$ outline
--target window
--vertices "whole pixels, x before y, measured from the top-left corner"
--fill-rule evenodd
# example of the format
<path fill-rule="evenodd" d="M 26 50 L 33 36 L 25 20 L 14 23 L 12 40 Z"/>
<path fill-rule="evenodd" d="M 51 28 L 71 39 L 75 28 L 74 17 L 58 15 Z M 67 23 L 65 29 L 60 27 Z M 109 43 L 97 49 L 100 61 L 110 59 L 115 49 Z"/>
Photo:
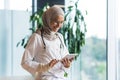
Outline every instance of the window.
<path fill-rule="evenodd" d="M 28 33 L 28 31 L 26 30 L 28 30 L 30 26 L 29 19 L 32 12 L 31 9 L 32 11 L 32 0 L 0 0 L 0 76 L 8 76 L 15 75 L 13 76 L 22 75 L 28 74 L 28 73 L 24 71 L 21 67 L 20 63 L 22 54 L 23 54 L 23 50 L 25 50 L 21 47 L 20 49 L 20 47 L 16 47 L 16 45 L 24 36 L 25 38 L 26 33 Z"/>
<path fill-rule="evenodd" d="M 119 63 L 119 53 L 120 55 L 119 50 L 119 21 L 118 23 L 119 19 L 119 9 L 118 9 L 120 2 L 119 4 L 119 0 L 112 0 L 108 1 L 108 80 L 119 80 L 119 77 L 120 73 L 119 75 L 120 70 Z"/>
<path fill-rule="evenodd" d="M 84 14 L 86 9 L 88 14 L 85 16 L 87 27 L 86 41 L 86 45 L 84 46 L 81 54 L 79 59 L 74 62 L 71 71 L 72 71 L 72 75 L 70 79 L 77 80 L 107 80 L 108 77 L 108 80 L 119 80 L 120 78 L 120 51 L 120 34 L 118 30 L 120 30 L 120 23 L 117 21 L 120 21 L 120 17 L 118 14 L 120 14 L 120 10 L 116 7 L 120 7 L 119 2 L 118 0 L 80 0 L 79 7 L 82 11 Z M 16 45 L 18 41 L 24 37 L 28 31 L 27 31 L 30 25 L 29 22 L 29 16 L 30 16 L 29 12 L 25 12 L 28 11 L 32 11 L 31 7 L 32 3 L 32 0 L 0 0 L 0 44 L 3 44 L 1 45 L 0 46 L 0 76 L 23 75 L 28 74 L 27 72 L 23 70 L 20 66 L 20 60 L 23 53 L 23 48 L 16 48 Z M 18 18 L 21 22 L 20 24 L 18 20 Z M 107 39 L 108 37 L 108 42 L 106 43 Z M 6 12 L 5 8 L 6 9 L 8 10 Z M 68 0 L 66 0 L 67 3 Z M 3 26 L 5 27 L 1 27 L 1 26 Z M 105 58 L 109 57 L 108 58 L 108 59 Z M 117 28 L 116 26 L 117 23 Z"/>
<path fill-rule="evenodd" d="M 84 15 L 85 20 L 87 25 L 86 42 L 85 46 L 84 46 L 80 55 L 78 59 L 75 61 L 71 71 L 73 76 L 70 78 L 77 80 L 107 80 L 107 48 L 106 50 L 107 44 L 106 46 L 107 35 L 106 37 L 107 31 L 107 1 L 105 0 L 80 0 L 79 3 L 79 8 L 82 12 Z M 74 1 L 75 0 L 72 0 L 73 2 L 70 2 L 73 4 Z M 87 10 L 87 15 L 85 15 L 85 14 Z M 66 4 L 67 4 L 68 1 L 66 0 Z"/>
<path fill-rule="evenodd" d="M 87 30 L 86 39 L 86 43 L 81 54 L 81 67 L 80 65 L 81 69 L 81 80 L 106 80 L 107 73 L 106 69 L 107 71 L 107 58 L 106 54 L 107 56 L 106 50 L 107 52 L 106 48 L 107 44 L 106 46 L 106 36 L 107 30 L 106 32 L 107 24 L 107 9 L 106 11 L 107 7 L 106 0 L 93 0 L 91 1 L 85 0 L 81 1 L 80 4 L 81 8 L 83 8 L 83 10 L 87 10 L 88 15 L 86 17 Z M 102 7 L 101 5 L 102 3 Z"/>
<path fill-rule="evenodd" d="M 0 9 L 3 9 L 4 7 L 4 0 L 0 0 Z"/>
<path fill-rule="evenodd" d="M 9 0 L 10 2 L 10 9 L 13 10 L 21 10 L 28 11 L 32 11 L 32 0 L 18 0 L 20 1 L 16 0 Z"/>
<path fill-rule="evenodd" d="M 32 11 L 32 0 L 18 0 L 20 1 L 14 0 L 0 0 L 0 9 L 14 10 L 21 10 L 28 11 Z"/>

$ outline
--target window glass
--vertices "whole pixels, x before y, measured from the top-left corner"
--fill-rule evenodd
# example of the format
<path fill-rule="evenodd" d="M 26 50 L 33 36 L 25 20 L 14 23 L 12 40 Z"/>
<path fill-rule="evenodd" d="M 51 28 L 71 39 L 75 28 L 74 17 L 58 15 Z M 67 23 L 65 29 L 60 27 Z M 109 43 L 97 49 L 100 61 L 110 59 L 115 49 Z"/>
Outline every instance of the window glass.
<path fill-rule="evenodd" d="M 0 9 L 14 10 L 21 10 L 28 11 L 32 11 L 32 0 L 0 0 Z"/>
<path fill-rule="evenodd" d="M 89 0 L 91 1 L 85 0 L 81 0 L 80 4 L 80 8 L 87 11 L 87 15 L 85 20 L 86 20 L 87 27 L 86 42 L 86 43 L 83 49 L 81 56 L 81 80 L 85 80 L 84 78 L 86 78 L 86 80 L 102 80 L 106 80 L 106 73 L 107 75 L 106 71 L 107 67 L 106 69 L 106 32 L 107 24 L 106 19 L 107 21 L 106 17 L 107 11 L 106 12 L 107 7 L 106 0 Z"/>
<path fill-rule="evenodd" d="M 106 23 L 107 19 L 107 13 L 105 12 L 107 12 L 106 8 L 107 10 L 107 5 L 106 0 L 81 0 L 79 1 L 79 5 L 78 7 L 82 12 L 84 16 L 86 23 L 87 27 L 86 25 L 87 30 L 86 37 L 86 41 L 85 45 L 82 49 L 82 51 L 80 55 L 80 58 L 75 61 L 75 65 L 76 64 L 78 65 L 76 66 L 73 65 L 74 69 L 73 69 L 76 73 L 73 72 L 72 75 L 73 75 L 72 78 L 78 80 L 106 80 L 107 73 L 106 72 L 107 69 L 106 64 L 107 66 L 106 57 L 107 57 L 106 54 L 107 54 L 106 51 L 106 35 L 107 21 Z M 68 1 L 66 0 L 66 5 Z M 87 14 L 87 15 L 84 14 L 88 13 Z M 76 0 L 71 0 L 74 1 Z M 74 5 L 73 2 L 72 4 Z"/>
<path fill-rule="evenodd" d="M 31 11 L 32 9 L 32 0 L 10 0 L 10 9 L 13 10 L 26 10 L 29 11 L 27 10 Z"/>
<path fill-rule="evenodd" d="M 23 55 L 23 49 L 24 51 L 23 47 L 19 46 L 20 47 L 16 47 L 17 43 L 23 39 L 21 38 L 23 38 L 27 35 L 29 31 L 29 27 L 31 27 L 31 23 L 29 21 L 31 13 L 32 7 L 31 8 L 32 2 L 32 0 L 0 0 L 0 76 L 9 76 L 26 75 L 24 74 L 28 75 L 27 71 L 24 70 L 21 66 L 21 58 L 22 60 L 21 56 Z"/>
<path fill-rule="evenodd" d="M 87 10 L 87 15 L 85 15 L 85 19 L 87 25 L 86 42 L 85 46 L 83 47 L 82 52 L 80 55 L 80 57 L 76 62 L 75 60 L 75 64 L 76 66 L 77 64 L 77 69 L 75 65 L 74 67 L 73 72 L 80 73 L 80 75 L 72 73 L 72 78 L 76 80 L 106 80 L 106 74 L 107 76 L 106 69 L 106 22 L 106 8 L 106 0 L 80 0 L 79 3 L 79 9 L 81 9 L 84 15 L 85 14 Z M 18 75 L 23 74 L 22 70 L 23 70 L 20 65 L 20 61 L 23 49 L 19 51 L 18 48 L 16 50 L 16 44 L 19 40 L 24 37 L 23 35 L 25 34 L 27 34 L 22 31 L 26 25 L 28 30 L 29 24 L 25 25 L 23 24 L 29 23 L 29 18 L 29 14 L 28 13 L 16 12 L 9 13 L 11 14 L 5 16 L 6 19 L 4 21 L 6 20 L 8 21 L 6 22 L 0 23 L 0 25 L 5 26 L 3 29 L 1 26 L 1 31 L 5 28 L 9 29 L 7 30 L 11 30 L 10 33 L 12 34 L 6 33 L 6 35 L 10 34 L 9 35 L 10 40 L 16 39 L 13 41 L 17 41 L 15 43 L 11 43 L 9 44 L 10 48 L 11 46 L 15 49 L 9 48 L 11 49 L 10 52 L 14 52 L 14 53 L 12 56 L 5 56 L 7 55 L 0 56 L 4 58 L 3 60 L 7 58 L 7 57 L 11 57 L 9 61 L 10 61 L 9 63 L 13 66 L 9 65 L 11 70 L 5 72 L 4 74 L 2 70 L 0 74 L 1 75 L 7 75 L 5 74 L 9 72 L 9 74 Z M 10 6 L 10 10 L 26 10 L 30 11 L 32 10 L 31 6 L 32 4 L 32 0 L 9 0 L 8 7 Z M 24 22 L 26 23 L 20 23 L 23 25 L 19 25 L 17 21 L 17 19 L 19 19 L 20 15 L 23 16 L 23 13 L 27 18 L 25 18 L 28 19 L 24 21 L 23 18 L 22 16 L 20 19 L 20 20 Z M 8 0 L 0 0 L 0 8 L 4 8 L 4 2 Z M 24 33 L 21 38 L 21 34 L 18 41 L 18 36 L 13 36 L 13 33 L 15 34 L 14 35 L 18 35 L 18 31 L 22 30 L 19 33 L 19 34 Z M 2 66 L 1 70 L 5 68 L 4 65 L 5 65 L 9 62 L 6 62 L 6 64 L 2 65 L 4 62 L 0 61 L 2 62 L 0 63 Z M 6 25 L 4 25 L 7 23 L 8 24 L 8 22 L 11 25 Z M 20 66 L 16 68 L 17 65 L 19 65 Z M 18 52 L 21 54 L 19 54 L 15 53 Z M 4 20 L 0 19 L 0 21 L 2 21 Z M 5 53 L 9 53 L 10 55 L 9 51 Z M 11 15 L 11 18 L 8 16 Z M 15 21 L 15 25 L 14 22 L 11 21 Z M 19 27 L 18 29 L 18 25 L 20 26 Z M 67 3 L 68 0 L 66 0 Z M 8 40 L 9 39 L 4 39 L 7 40 Z M 5 45 L 8 46 L 8 44 Z M 20 69 L 21 71 L 21 72 L 19 71 Z M 28 21 L 28 22 L 25 22 L 26 21 Z M 14 29 L 14 32 L 12 32 L 13 31 Z M 1 33 L 3 34 L 2 31 Z M 0 47 L 2 48 L 3 46 Z M 3 50 L 6 51 L 8 50 Z M 74 1 L 76 0 L 72 0 Z M 7 19 L 9 18 L 9 20 Z M 9 41 L 5 41 L 7 42 Z M 1 53 L 0 55 L 2 55 Z M 2 59 L 1 57 L 0 59 Z M 26 74 L 28 74 L 27 72 Z M 4 16 L 4 13 L 3 14 Z M 15 59 L 12 59 L 13 58 Z"/>
<path fill-rule="evenodd" d="M 4 7 L 4 0 L 0 0 L 0 9 L 3 9 Z"/>

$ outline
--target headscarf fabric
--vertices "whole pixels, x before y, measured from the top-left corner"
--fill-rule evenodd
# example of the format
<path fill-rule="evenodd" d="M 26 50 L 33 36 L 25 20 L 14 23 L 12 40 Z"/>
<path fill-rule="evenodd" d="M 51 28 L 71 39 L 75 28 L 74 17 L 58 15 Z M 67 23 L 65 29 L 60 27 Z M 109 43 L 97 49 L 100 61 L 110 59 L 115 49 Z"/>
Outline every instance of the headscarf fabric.
<path fill-rule="evenodd" d="M 44 35 L 42 36 L 46 36 L 50 38 L 55 38 L 56 36 L 55 32 L 52 31 L 50 27 L 50 22 L 54 21 L 57 16 L 60 15 L 64 16 L 64 11 L 62 10 L 63 9 L 57 6 L 53 6 L 51 7 L 43 13 L 42 17 L 43 25 L 42 30 Z"/>

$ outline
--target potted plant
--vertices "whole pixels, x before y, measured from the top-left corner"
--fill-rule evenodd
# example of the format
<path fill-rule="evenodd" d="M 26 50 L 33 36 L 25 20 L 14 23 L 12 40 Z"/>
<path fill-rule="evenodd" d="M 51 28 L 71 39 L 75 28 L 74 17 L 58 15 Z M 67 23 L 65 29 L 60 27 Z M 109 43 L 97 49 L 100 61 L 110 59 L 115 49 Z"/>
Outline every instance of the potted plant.
<path fill-rule="evenodd" d="M 86 24 L 84 20 L 84 17 L 81 12 L 78 8 L 78 2 L 79 0 L 76 3 L 75 1 L 75 6 L 69 6 L 65 12 L 65 21 L 62 28 L 61 27 L 60 31 L 63 35 L 65 43 L 68 48 L 70 53 L 73 53 L 80 54 L 81 50 L 81 48 L 85 43 L 85 38 L 86 28 Z M 30 21 L 33 22 L 37 24 L 37 26 L 31 26 L 33 27 L 29 29 L 33 32 L 31 34 L 35 32 L 37 28 L 39 28 L 43 25 L 42 22 L 42 15 L 44 11 L 48 8 L 49 8 L 49 7 L 48 3 L 44 8 L 39 10 L 30 16 Z M 29 37 L 26 37 L 24 38 L 19 42 L 18 42 L 17 46 L 21 44 L 21 46 L 25 47 L 27 43 L 26 39 L 27 41 Z M 74 17 L 72 13 L 75 12 L 74 13 Z M 71 15 L 72 14 L 72 17 Z"/>
<path fill-rule="evenodd" d="M 70 53 L 75 53 L 80 54 L 81 50 L 81 48 L 85 43 L 85 38 L 86 28 L 86 24 L 84 20 L 84 15 L 83 17 L 82 13 L 78 8 L 78 2 L 79 0 L 76 2 L 75 1 L 75 6 L 70 6 L 66 9 L 68 9 L 65 13 L 65 22 L 61 30 L 61 32 L 63 35 L 65 43 L 66 44 L 68 48 Z"/>

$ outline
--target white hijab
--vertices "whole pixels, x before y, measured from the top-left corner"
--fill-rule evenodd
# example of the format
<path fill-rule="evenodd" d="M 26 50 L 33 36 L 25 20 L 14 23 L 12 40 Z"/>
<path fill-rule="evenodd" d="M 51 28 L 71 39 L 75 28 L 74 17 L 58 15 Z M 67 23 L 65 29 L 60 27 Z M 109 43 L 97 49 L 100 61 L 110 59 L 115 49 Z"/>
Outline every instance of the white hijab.
<path fill-rule="evenodd" d="M 44 33 L 42 33 L 45 38 L 52 40 L 56 38 L 57 37 L 56 32 L 53 32 L 50 27 L 50 22 L 54 20 L 58 15 L 60 15 L 64 16 L 64 12 L 60 7 L 56 6 L 53 6 L 51 7 L 43 13 L 42 18 L 43 22 L 43 26 L 41 31 Z"/>

